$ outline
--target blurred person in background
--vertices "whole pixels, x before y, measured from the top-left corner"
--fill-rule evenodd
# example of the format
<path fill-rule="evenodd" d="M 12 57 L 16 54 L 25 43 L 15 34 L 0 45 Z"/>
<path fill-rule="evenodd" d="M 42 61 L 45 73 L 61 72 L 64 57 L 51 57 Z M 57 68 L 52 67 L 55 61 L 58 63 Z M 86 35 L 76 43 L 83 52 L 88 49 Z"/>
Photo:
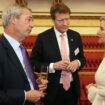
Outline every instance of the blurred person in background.
<path fill-rule="evenodd" d="M 88 97 L 89 101 L 93 104 L 91 105 L 105 105 L 105 53 L 103 59 L 98 68 L 95 74 L 95 84 L 92 83 L 86 86 L 88 93 Z M 100 20 L 100 28 L 97 33 L 97 34 L 99 38 L 99 43 L 103 43 L 105 46 L 105 17 L 101 17 Z"/>

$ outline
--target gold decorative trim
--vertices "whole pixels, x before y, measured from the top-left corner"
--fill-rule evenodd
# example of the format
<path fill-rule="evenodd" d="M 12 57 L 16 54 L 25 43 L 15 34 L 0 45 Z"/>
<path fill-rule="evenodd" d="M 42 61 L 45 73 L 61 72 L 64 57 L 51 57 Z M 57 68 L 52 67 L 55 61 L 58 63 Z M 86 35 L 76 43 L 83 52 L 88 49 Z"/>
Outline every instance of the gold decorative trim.
<path fill-rule="evenodd" d="M 71 15 L 71 19 L 98 19 L 102 16 L 105 16 L 105 12 L 72 12 Z M 50 17 L 50 13 L 48 12 L 43 12 L 45 11 L 41 12 L 35 12 L 33 11 L 32 13 L 34 18 L 41 19 L 48 19 L 52 18 Z M 0 19 L 1 17 L 2 11 L 0 11 Z"/>
<path fill-rule="evenodd" d="M 96 50 L 98 49 L 92 50 L 88 49 L 84 49 L 84 52 L 103 52 L 104 54 L 105 50 L 100 50 L 102 49 Z M 28 52 L 31 52 L 33 50 L 31 49 L 27 49 Z"/>
<path fill-rule="evenodd" d="M 93 72 L 79 72 L 79 75 L 93 75 L 94 76 L 95 75 L 95 71 Z"/>
<path fill-rule="evenodd" d="M 105 50 L 105 49 L 101 50 L 102 49 L 93 49 L 95 50 L 91 49 L 93 50 L 89 49 L 84 49 L 84 52 L 103 52 L 104 54 Z"/>
<path fill-rule="evenodd" d="M 85 13 L 81 12 L 72 12 L 71 17 L 71 19 L 98 19 L 102 16 L 105 16 L 105 13 L 101 12 L 103 13 L 98 12 L 100 13 L 87 13 L 83 12 Z M 33 11 L 32 13 L 34 18 L 43 19 L 50 19 L 51 18 L 49 12 L 35 12 Z M 0 19 L 1 17 L 2 11 L 0 11 Z"/>
<path fill-rule="evenodd" d="M 93 19 L 100 20 L 98 19 L 102 16 L 74 16 L 72 14 L 70 18 L 73 19 L 90 19 L 95 20 Z M 33 17 L 36 19 L 51 19 L 50 15 L 39 15 L 33 14 Z"/>
<path fill-rule="evenodd" d="M 71 18 L 74 19 L 98 19 L 102 16 L 105 16 L 105 12 L 72 12 L 71 14 Z M 32 14 L 33 13 L 34 18 L 45 19 L 49 19 L 50 17 L 50 13 L 48 12 L 34 12 L 33 10 Z"/>

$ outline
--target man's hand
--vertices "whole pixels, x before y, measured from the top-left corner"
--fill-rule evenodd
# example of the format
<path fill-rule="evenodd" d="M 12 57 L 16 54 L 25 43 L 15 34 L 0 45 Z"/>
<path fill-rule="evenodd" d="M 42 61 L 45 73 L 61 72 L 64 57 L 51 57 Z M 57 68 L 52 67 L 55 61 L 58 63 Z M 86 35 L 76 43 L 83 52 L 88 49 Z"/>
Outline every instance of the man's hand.
<path fill-rule="evenodd" d="M 30 90 L 26 92 L 26 101 L 28 101 L 34 103 L 40 100 L 40 98 L 44 97 L 44 93 L 42 91 L 36 90 Z"/>
<path fill-rule="evenodd" d="M 66 68 L 67 68 L 69 64 L 68 59 L 64 59 L 66 60 L 62 60 L 54 63 L 53 68 L 57 70 L 66 70 Z"/>
<path fill-rule="evenodd" d="M 42 79 L 40 79 L 39 90 L 42 91 L 43 91 L 47 88 L 48 80 Z"/>
<path fill-rule="evenodd" d="M 78 69 L 79 65 L 79 64 L 78 60 L 73 60 L 75 61 L 71 61 L 66 69 L 67 69 L 68 72 L 71 72 L 69 71 L 74 72 Z"/>

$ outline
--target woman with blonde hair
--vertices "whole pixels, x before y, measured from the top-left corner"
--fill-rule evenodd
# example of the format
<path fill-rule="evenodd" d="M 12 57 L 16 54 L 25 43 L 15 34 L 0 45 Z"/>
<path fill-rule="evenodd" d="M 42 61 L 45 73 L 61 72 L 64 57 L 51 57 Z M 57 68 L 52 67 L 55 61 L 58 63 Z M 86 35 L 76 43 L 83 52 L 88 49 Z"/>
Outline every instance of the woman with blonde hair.
<path fill-rule="evenodd" d="M 105 65 L 104 67 L 105 63 L 105 54 L 103 58 L 103 59 L 98 68 L 95 74 L 95 82 L 97 83 L 94 84 L 92 83 L 87 86 L 86 87 L 88 91 L 88 97 L 89 101 L 93 104 L 91 105 L 105 105 Z M 97 35 L 99 36 L 99 43 L 103 43 L 105 46 L 105 17 L 101 17 L 100 20 L 100 28 L 98 32 L 97 31 Z"/>

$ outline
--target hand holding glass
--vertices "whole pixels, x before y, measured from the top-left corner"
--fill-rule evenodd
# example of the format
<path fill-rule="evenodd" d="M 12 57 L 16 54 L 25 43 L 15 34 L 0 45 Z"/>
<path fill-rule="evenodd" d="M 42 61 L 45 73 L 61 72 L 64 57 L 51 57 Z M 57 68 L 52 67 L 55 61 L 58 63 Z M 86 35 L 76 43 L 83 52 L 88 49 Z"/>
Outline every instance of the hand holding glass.
<path fill-rule="evenodd" d="M 48 66 L 41 66 L 40 78 L 43 79 L 47 79 L 48 77 Z"/>

